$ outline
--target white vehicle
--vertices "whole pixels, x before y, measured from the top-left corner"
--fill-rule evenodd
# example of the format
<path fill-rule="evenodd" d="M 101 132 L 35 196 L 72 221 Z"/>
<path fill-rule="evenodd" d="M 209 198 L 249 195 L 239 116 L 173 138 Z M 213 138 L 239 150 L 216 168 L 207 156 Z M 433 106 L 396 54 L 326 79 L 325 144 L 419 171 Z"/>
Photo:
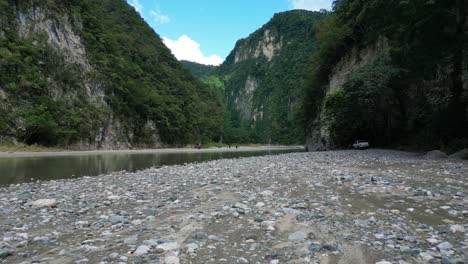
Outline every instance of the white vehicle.
<path fill-rule="evenodd" d="M 361 140 L 356 141 L 353 145 L 352 145 L 354 149 L 365 149 L 369 148 L 369 142 Z"/>

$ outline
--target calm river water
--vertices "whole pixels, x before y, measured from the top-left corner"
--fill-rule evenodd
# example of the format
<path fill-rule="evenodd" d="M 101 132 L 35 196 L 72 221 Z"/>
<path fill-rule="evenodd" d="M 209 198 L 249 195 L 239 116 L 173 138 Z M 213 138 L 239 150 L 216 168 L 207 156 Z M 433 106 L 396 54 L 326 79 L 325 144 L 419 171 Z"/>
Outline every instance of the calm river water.
<path fill-rule="evenodd" d="M 132 172 L 156 166 L 181 164 L 228 158 L 233 158 L 269 155 L 304 151 L 297 149 L 285 149 L 281 150 L 251 151 L 243 151 L 235 152 L 231 151 L 209 152 L 169 153 L 113 153 L 63 156 L 18 157 L 0 158 L 0 185 L 27 182 L 38 180 L 49 180 L 80 177 L 85 176 L 94 176 L 106 173 L 125 170 Z"/>

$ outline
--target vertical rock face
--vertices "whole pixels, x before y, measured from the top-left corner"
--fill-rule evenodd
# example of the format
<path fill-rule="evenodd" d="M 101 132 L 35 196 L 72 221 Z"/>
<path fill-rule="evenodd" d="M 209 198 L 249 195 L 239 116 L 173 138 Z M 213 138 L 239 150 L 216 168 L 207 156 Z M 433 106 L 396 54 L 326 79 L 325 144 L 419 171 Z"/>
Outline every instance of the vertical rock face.
<path fill-rule="evenodd" d="M 423 5 L 392 5 L 384 1 L 362 1 L 358 3 L 343 1 L 335 7 L 335 11 L 317 31 L 321 41 L 321 47 L 314 57 L 316 61 L 310 65 L 317 66 L 311 70 L 305 102 L 307 125 L 307 145 L 310 150 L 350 147 L 356 140 L 367 140 L 372 147 L 395 148 L 407 147 L 413 149 L 442 149 L 448 152 L 455 152 L 468 146 L 468 106 L 467 63 L 468 59 L 466 25 L 468 18 L 466 1 L 431 1 Z"/>
<path fill-rule="evenodd" d="M 48 77 L 49 94 L 55 101 L 68 100 L 73 100 L 80 97 L 104 111 L 110 112 L 112 111 L 104 100 L 105 92 L 102 84 L 93 78 L 96 74 L 95 70 L 91 65 L 87 57 L 84 41 L 81 37 L 75 30 L 82 29 L 83 25 L 80 17 L 70 18 L 70 15 L 66 13 L 58 13 L 39 7 L 32 7 L 25 9 L 18 7 L 16 14 L 18 37 L 24 41 L 28 41 L 42 37 L 46 38 L 46 43 L 49 48 L 57 52 L 64 61 L 64 67 L 70 66 L 75 67 L 83 89 L 73 90 L 64 89 L 63 84 L 54 78 Z M 81 140 L 68 146 L 78 149 L 126 149 L 131 147 L 129 133 L 122 126 L 118 120 L 109 115 L 108 117 L 103 116 L 103 121 L 95 132 L 95 141 Z M 1 91 L 1 99 L 7 99 L 6 93 Z M 20 123 L 24 120 L 16 120 Z"/>
<path fill-rule="evenodd" d="M 388 55 L 390 46 L 389 48 L 388 39 L 380 38 L 374 45 L 359 49 L 355 47 L 336 64 L 329 79 L 329 83 L 326 90 L 324 102 L 326 102 L 327 98 L 342 90 L 343 85 L 348 81 L 352 73 L 358 70 L 364 66 L 372 64 L 376 59 L 383 55 Z M 326 120 L 325 106 L 322 106 L 320 115 L 308 126 L 306 138 L 306 145 L 309 150 L 325 150 L 337 147 L 331 136 L 329 124 Z"/>
<path fill-rule="evenodd" d="M 283 45 L 283 39 L 279 36 L 276 30 L 272 32 L 269 28 L 263 31 L 264 37 L 257 43 L 256 47 L 244 46 L 240 46 L 238 50 L 236 51 L 234 61 L 236 63 L 242 62 L 247 60 L 251 58 L 257 58 L 264 57 L 269 62 L 271 62 L 274 56 L 280 52 Z"/>
<path fill-rule="evenodd" d="M 253 119 L 253 105 L 254 93 L 258 86 L 258 81 L 254 78 L 252 76 L 248 76 L 244 87 L 240 90 L 240 94 L 235 100 L 235 106 L 237 111 L 241 114 L 242 118 L 249 120 Z"/>
<path fill-rule="evenodd" d="M 122 0 L 82 1 L 35 0 L 19 1 L 0 0 L 0 144 L 20 142 L 30 144 L 57 145 L 82 149 L 102 149 L 129 148 L 133 146 L 152 147 L 168 144 L 186 144 L 200 138 L 207 141 L 216 131 L 218 115 L 222 115 L 219 96 L 195 79 L 175 58 L 161 40 L 132 7 Z"/>
<path fill-rule="evenodd" d="M 30 38 L 43 33 L 47 34 L 47 43 L 53 47 L 61 51 L 66 55 L 65 60 L 71 63 L 76 63 L 82 66 L 83 69 L 88 69 L 92 68 L 86 58 L 86 52 L 81 37 L 76 34 L 72 29 L 74 26 L 78 28 L 82 27 L 81 21 L 75 21 L 76 25 L 72 25 L 68 14 L 55 14 L 55 19 L 46 15 L 46 11 L 41 8 L 37 7 L 24 10 L 18 10 L 16 15 L 18 22 L 18 35 L 23 38 Z"/>
<path fill-rule="evenodd" d="M 302 98 L 303 73 L 308 57 L 315 50 L 314 25 L 326 15 L 320 13 L 301 10 L 296 10 L 277 14 L 265 25 L 245 39 L 239 40 L 234 49 L 217 71 L 224 81 L 227 108 L 230 113 L 232 126 L 236 129 L 241 129 L 256 137 L 249 140 L 263 143 L 302 144 L 304 139 L 302 123 L 297 120 Z"/>
<path fill-rule="evenodd" d="M 104 93 L 103 86 L 94 81 L 90 77 L 94 70 L 87 57 L 86 51 L 83 39 L 75 32 L 73 28 L 77 30 L 83 27 L 81 19 L 78 17 L 71 19 L 69 15 L 65 13 L 48 14 L 43 8 L 37 7 L 24 10 L 20 9 L 17 11 L 16 16 L 18 23 L 18 36 L 25 40 L 33 38 L 39 35 L 45 35 L 47 44 L 52 48 L 62 53 L 64 61 L 68 64 L 76 65 L 79 69 L 86 91 L 87 97 L 95 97 L 92 99 L 103 101 Z"/>

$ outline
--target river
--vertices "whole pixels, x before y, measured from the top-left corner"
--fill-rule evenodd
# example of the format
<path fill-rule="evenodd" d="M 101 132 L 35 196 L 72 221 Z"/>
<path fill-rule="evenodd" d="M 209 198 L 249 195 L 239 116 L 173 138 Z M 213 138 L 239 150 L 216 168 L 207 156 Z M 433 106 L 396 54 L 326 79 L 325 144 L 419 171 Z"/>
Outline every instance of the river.
<path fill-rule="evenodd" d="M 264 147 L 255 148 L 251 147 L 242 147 L 237 150 L 233 148 L 198 150 L 176 149 L 172 150 L 128 151 L 80 152 L 48 153 L 15 153 L 11 154 L 3 153 L 0 156 L 0 185 L 21 183 L 39 180 L 51 180 L 71 178 L 86 176 L 95 176 L 112 172 L 125 170 L 132 172 L 152 167 L 199 162 L 218 159 L 269 155 L 305 151 L 301 148 L 295 147 L 272 148 Z"/>

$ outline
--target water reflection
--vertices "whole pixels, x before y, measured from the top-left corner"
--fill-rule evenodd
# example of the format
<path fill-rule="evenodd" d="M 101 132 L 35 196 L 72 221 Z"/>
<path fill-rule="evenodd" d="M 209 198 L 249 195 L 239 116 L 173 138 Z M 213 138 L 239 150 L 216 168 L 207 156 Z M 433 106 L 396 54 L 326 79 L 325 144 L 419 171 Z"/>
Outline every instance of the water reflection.
<path fill-rule="evenodd" d="M 41 157 L 0 158 L 0 184 L 11 184 L 31 181 L 34 180 L 47 180 L 69 178 L 85 176 L 94 176 L 110 172 L 123 170 L 130 171 L 135 171 L 155 166 L 170 165 L 197 162 L 225 158 L 232 158 L 273 154 L 278 154 L 292 152 L 296 152 L 299 150 L 271 150 L 269 151 L 237 152 L 211 152 L 189 153 L 167 153 L 135 154 L 109 154 L 74 156 Z"/>

